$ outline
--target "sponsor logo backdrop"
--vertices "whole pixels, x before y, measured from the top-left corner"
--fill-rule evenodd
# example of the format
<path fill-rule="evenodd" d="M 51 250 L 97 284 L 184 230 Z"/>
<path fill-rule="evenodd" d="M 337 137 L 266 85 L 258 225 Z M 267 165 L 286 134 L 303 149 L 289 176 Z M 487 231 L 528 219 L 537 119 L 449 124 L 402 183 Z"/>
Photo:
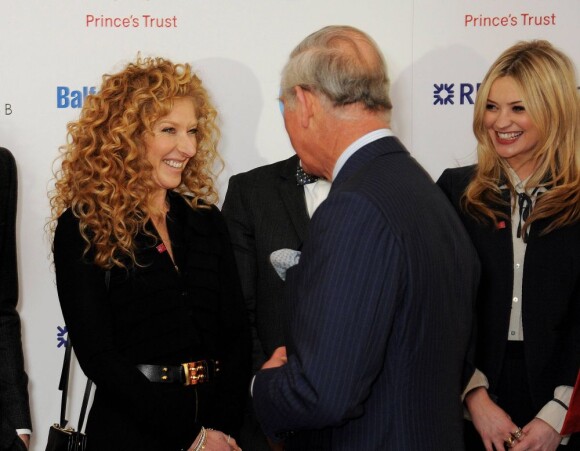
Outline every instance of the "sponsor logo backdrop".
<path fill-rule="evenodd" d="M 519 39 L 547 38 L 568 53 L 576 63 L 580 60 L 580 48 L 576 45 L 580 3 L 576 0 L 449 0 L 443 3 L 426 0 L 360 0 L 356 2 L 325 0 L 71 0 L 0 2 L 0 28 L 3 40 L 0 50 L 0 144 L 15 154 L 19 171 L 18 243 L 20 283 L 20 308 L 34 427 L 32 450 L 44 449 L 48 426 L 58 418 L 60 400 L 57 389 L 66 331 L 59 308 L 50 253 L 50 242 L 44 229 L 49 212 L 46 192 L 51 186 L 52 166 L 65 139 L 65 123 L 77 117 L 85 97 L 99 88 L 102 73 L 118 71 L 139 52 L 145 56 L 163 56 L 178 62 L 190 62 L 205 82 L 221 114 L 221 150 L 226 166 L 219 179 L 220 194 L 223 199 L 230 175 L 285 158 L 292 154 L 277 102 L 280 71 L 290 51 L 307 34 L 327 24 L 348 24 L 362 28 L 377 40 L 386 57 L 391 78 L 394 113 L 392 128 L 435 179 L 445 167 L 474 163 L 475 142 L 471 133 L 472 106 L 477 87 L 489 65 L 501 51 Z M 72 407 L 67 417 L 76 422 L 84 378 L 75 366 Z"/>

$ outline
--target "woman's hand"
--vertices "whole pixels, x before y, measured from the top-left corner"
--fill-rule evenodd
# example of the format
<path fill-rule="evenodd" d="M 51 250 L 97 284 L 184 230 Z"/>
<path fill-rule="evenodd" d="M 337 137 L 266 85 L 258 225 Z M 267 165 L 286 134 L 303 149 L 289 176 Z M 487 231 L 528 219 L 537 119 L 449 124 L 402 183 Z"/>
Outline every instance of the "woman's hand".
<path fill-rule="evenodd" d="M 560 444 L 562 437 L 560 434 L 547 423 L 540 419 L 535 418 L 523 428 L 523 436 L 512 448 L 513 451 L 554 451 Z"/>
<path fill-rule="evenodd" d="M 206 437 L 206 441 L 203 450 L 206 451 L 243 451 L 237 444 L 234 438 L 220 431 L 209 429 L 205 429 Z M 196 438 L 188 451 L 194 451 L 199 444 L 200 438 L 202 440 L 203 430 Z"/>
<path fill-rule="evenodd" d="M 489 396 L 486 388 L 480 387 L 468 393 L 465 398 L 465 403 L 469 411 L 474 425 L 480 436 L 487 451 L 500 450 L 504 450 L 504 444 L 518 428 L 512 421 L 507 413 L 493 402 Z"/>

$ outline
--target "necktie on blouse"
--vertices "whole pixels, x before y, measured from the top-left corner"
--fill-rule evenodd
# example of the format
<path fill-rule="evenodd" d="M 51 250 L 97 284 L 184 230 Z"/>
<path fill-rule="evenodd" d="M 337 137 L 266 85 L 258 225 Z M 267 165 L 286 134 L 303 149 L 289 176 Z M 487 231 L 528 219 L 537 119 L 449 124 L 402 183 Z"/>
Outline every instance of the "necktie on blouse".
<path fill-rule="evenodd" d="M 525 222 L 528 218 L 532 210 L 533 206 L 531 196 L 534 196 L 538 190 L 539 187 L 536 187 L 532 192 L 530 196 L 524 192 L 518 193 L 519 219 L 517 230 L 517 237 L 520 238 L 521 237 L 522 227 Z M 529 227 L 526 231 L 524 238 L 523 238 L 526 243 L 529 236 Z"/>

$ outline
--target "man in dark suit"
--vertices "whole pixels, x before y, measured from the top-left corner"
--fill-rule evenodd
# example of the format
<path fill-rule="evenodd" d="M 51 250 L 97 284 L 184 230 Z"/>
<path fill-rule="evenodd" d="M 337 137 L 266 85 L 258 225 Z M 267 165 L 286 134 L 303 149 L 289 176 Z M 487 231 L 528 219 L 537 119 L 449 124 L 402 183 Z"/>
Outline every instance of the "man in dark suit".
<path fill-rule="evenodd" d="M 284 438 L 287 450 L 406 450 L 463 450 L 461 392 L 467 376 L 464 361 L 471 335 L 472 313 L 480 268 L 475 251 L 455 212 L 425 171 L 413 159 L 388 128 L 391 106 L 385 62 L 372 38 L 355 28 L 332 26 L 311 34 L 293 51 L 281 77 L 285 125 L 291 141 L 306 171 L 333 181 L 330 194 L 310 221 L 299 264 L 288 270 L 284 317 L 286 348 L 278 348 L 254 378 L 252 386 L 254 411 L 264 430 L 271 438 Z"/>
<path fill-rule="evenodd" d="M 12 154 L 6 149 L 0 147 L 0 450 L 14 450 L 27 449 L 31 430 L 31 424 L 27 386 L 28 380 L 25 372 L 21 340 L 20 321 L 16 306 L 18 298 L 18 288 L 15 233 L 17 190 L 16 165 Z"/>
<path fill-rule="evenodd" d="M 229 229 L 239 271 L 246 304 L 252 326 L 253 346 L 253 371 L 258 371 L 274 350 L 284 344 L 282 328 L 282 314 L 284 283 L 270 263 L 270 253 L 283 248 L 298 250 L 303 242 L 310 217 L 328 193 L 330 184 L 327 180 L 304 176 L 301 170 L 298 157 L 295 155 L 288 159 L 248 171 L 231 177 L 222 210 Z M 248 411 L 248 417 L 244 425 L 240 442 L 242 447 L 255 451 L 266 451 L 270 449 L 263 434 L 252 413 Z"/>

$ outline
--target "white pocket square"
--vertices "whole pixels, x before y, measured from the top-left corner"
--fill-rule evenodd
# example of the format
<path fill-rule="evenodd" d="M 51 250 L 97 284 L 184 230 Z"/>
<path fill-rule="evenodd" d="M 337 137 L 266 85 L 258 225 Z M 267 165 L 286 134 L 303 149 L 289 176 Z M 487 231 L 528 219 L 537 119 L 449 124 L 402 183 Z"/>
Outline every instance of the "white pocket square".
<path fill-rule="evenodd" d="M 300 259 L 301 253 L 302 252 L 290 249 L 281 249 L 271 253 L 270 257 L 270 261 L 272 265 L 282 280 L 286 280 L 286 271 L 291 267 L 297 265 Z"/>

